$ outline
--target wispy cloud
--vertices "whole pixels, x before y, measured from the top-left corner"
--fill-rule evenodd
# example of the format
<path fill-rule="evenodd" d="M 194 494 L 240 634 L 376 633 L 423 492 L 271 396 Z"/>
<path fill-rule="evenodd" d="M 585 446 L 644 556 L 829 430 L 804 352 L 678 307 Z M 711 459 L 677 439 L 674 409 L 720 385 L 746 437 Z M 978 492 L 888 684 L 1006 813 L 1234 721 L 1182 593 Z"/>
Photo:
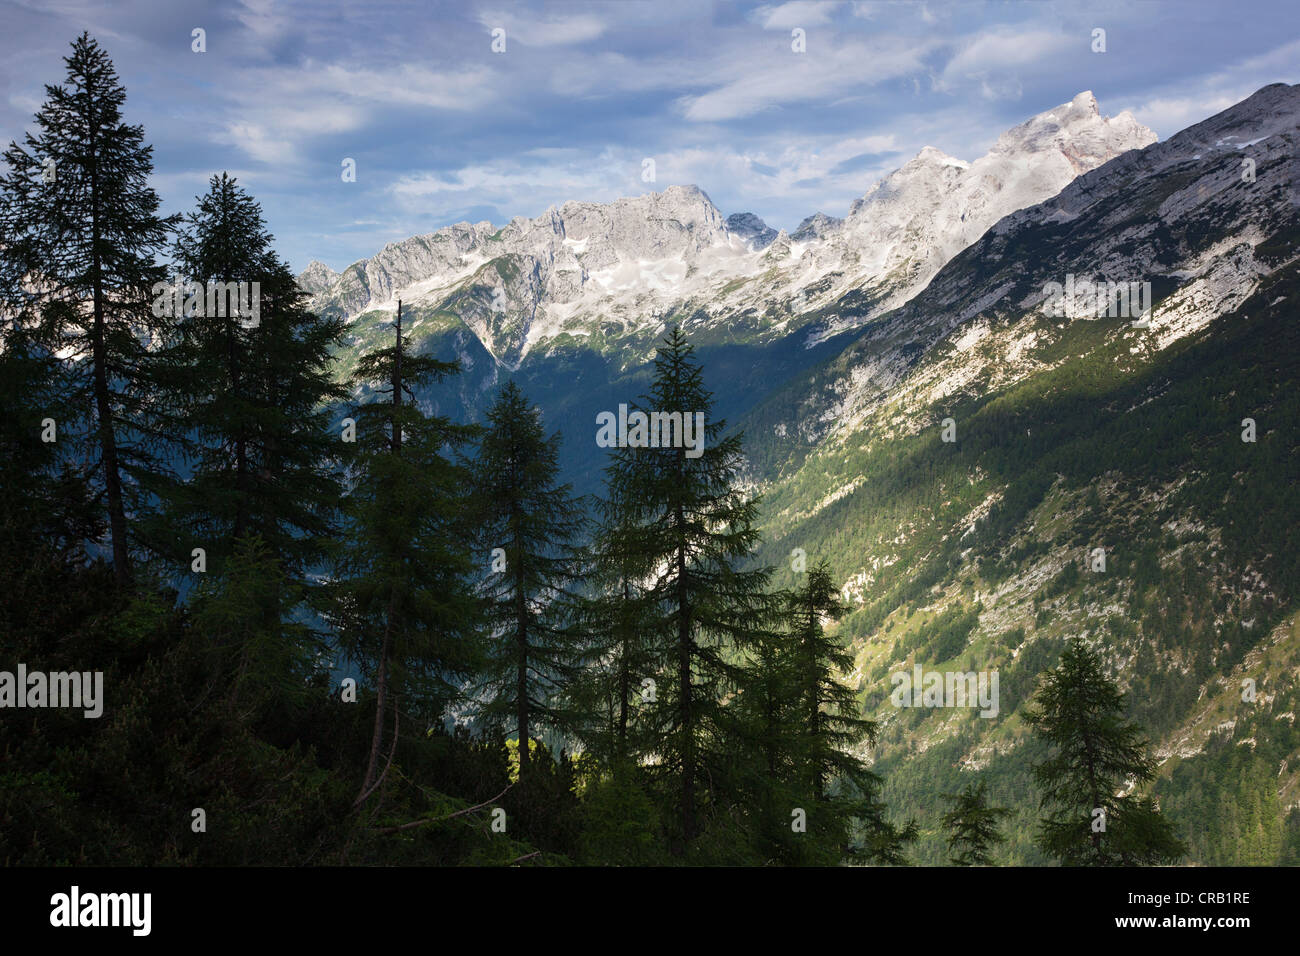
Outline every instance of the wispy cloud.
<path fill-rule="evenodd" d="M 1021 71 L 1027 66 L 1051 62 L 1072 47 L 1078 47 L 1083 41 L 1079 35 L 1072 36 L 1060 31 L 1032 27 L 1024 30 L 1010 29 L 981 33 L 966 41 L 948 61 L 936 81 L 936 88 L 947 91 L 977 84 L 983 96 L 1004 95 L 1018 98 L 1022 88 L 1019 81 Z"/>
<path fill-rule="evenodd" d="M 891 38 L 842 41 L 828 38 L 824 47 L 811 49 L 806 53 L 795 53 L 787 48 L 785 55 L 768 55 L 764 69 L 742 72 L 707 92 L 682 97 L 677 103 L 685 119 L 698 122 L 714 122 L 746 117 L 772 107 L 829 100 L 894 79 L 923 71 L 925 54 L 935 45 L 926 41 L 902 45 Z"/>
<path fill-rule="evenodd" d="M 584 13 L 566 16 L 530 17 L 506 10 L 481 11 L 477 20 L 488 30 L 502 29 L 506 31 L 507 51 L 511 42 L 517 42 L 526 46 L 539 47 L 567 46 L 585 43 L 596 39 L 606 32 L 607 22 L 594 14 Z"/>
<path fill-rule="evenodd" d="M 234 168 L 262 203 L 282 251 L 298 267 L 317 257 L 339 269 L 390 240 L 466 218 L 502 221 L 572 199 L 601 201 L 684 183 L 697 183 L 726 212 L 750 211 L 785 229 L 817 209 L 839 215 L 875 181 L 928 144 L 967 160 L 980 156 L 1002 130 L 1091 88 L 1107 114 L 1127 108 L 1164 138 L 1274 81 L 1300 81 L 1300 42 L 1279 29 L 1293 18 L 1293 0 L 1259 0 L 1247 16 L 1214 0 L 1073 3 L 799 2 L 640 0 L 543 4 L 538 0 L 468 0 L 415 7 L 393 4 L 325 5 L 314 0 L 126 0 L 113 6 L 82 0 L 0 0 L 0 142 L 20 138 L 45 97 L 43 83 L 60 81 L 68 42 L 87 28 L 105 44 L 127 88 L 126 118 L 142 124 L 155 148 L 156 182 L 168 211 L 188 209 L 212 172 Z M 1090 33 L 1097 24 L 1108 29 L 1108 54 L 1090 53 Z M 207 29 L 207 53 L 191 51 L 190 29 Z M 340 181 L 340 161 L 356 158 L 357 182 Z M 791 29 L 806 30 L 806 53 L 791 50 Z M 491 30 L 506 29 L 506 53 L 493 53 Z M 656 181 L 641 179 L 644 158 L 655 159 Z"/>
<path fill-rule="evenodd" d="M 1296 65 L 1300 63 L 1300 40 L 1292 40 L 1261 52 L 1223 63 L 1217 69 L 1180 84 L 1160 83 L 1143 95 L 1121 99 L 1119 108 L 1129 110 L 1143 123 L 1163 132 L 1165 137 L 1233 105 L 1269 83 L 1281 81 L 1295 82 L 1298 78 Z"/>
<path fill-rule="evenodd" d="M 778 5 L 760 7 L 752 13 L 753 19 L 767 29 L 778 29 L 787 30 L 829 23 L 832 12 L 843 4 L 818 0 L 795 0 Z"/>

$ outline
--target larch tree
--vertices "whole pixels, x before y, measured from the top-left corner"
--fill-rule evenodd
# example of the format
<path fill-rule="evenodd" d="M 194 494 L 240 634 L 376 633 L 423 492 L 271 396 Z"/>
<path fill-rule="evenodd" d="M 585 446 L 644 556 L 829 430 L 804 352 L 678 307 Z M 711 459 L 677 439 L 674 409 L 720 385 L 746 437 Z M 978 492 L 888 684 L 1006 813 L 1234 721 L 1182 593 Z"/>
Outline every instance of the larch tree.
<path fill-rule="evenodd" d="M 574 626 L 576 589 L 586 563 L 581 543 L 587 522 L 585 504 L 558 480 L 560 434 L 545 435 L 539 412 L 512 381 L 505 384 L 489 410 L 475 465 L 475 517 L 486 575 L 483 586 L 490 634 L 489 665 L 483 676 L 483 718 L 492 724 L 507 725 L 517 733 L 520 779 L 528 778 L 532 735 L 541 729 L 571 731 L 578 722 L 568 692 L 577 676 L 581 658 L 580 630 Z"/>
<path fill-rule="evenodd" d="M 175 282 L 160 292 L 161 311 L 170 312 L 176 323 L 161 355 L 160 376 L 172 429 L 183 451 L 184 474 L 179 480 L 162 475 L 148 484 L 164 505 L 145 529 L 151 547 L 185 575 L 198 569 L 195 607 L 223 658 L 234 662 L 229 695 L 235 702 L 249 684 L 259 688 L 263 702 L 285 704 L 306 692 L 306 679 L 324 649 L 317 633 L 306 624 L 313 572 L 319 571 L 334 530 L 341 490 L 337 436 L 329 434 L 329 406 L 345 396 L 333 375 L 333 352 L 341 343 L 342 321 L 312 313 L 288 266 L 275 254 L 258 202 L 226 173 L 214 176 L 179 231 L 173 254 Z"/>
<path fill-rule="evenodd" d="M 748 648 L 767 621 L 771 601 L 765 590 L 770 569 L 745 567 L 758 541 L 756 503 L 740 488 L 741 436 L 725 434 L 725 421 L 711 419 L 712 395 L 703 385 L 702 370 L 680 328 L 673 328 L 658 349 L 651 388 L 627 415 L 628 430 L 614 446 L 608 473 L 611 497 L 620 507 L 619 523 L 630 530 L 627 540 L 637 566 L 648 569 L 643 624 L 660 675 L 653 704 L 645 708 L 645 728 L 655 741 L 655 768 L 675 795 L 678 840 L 674 841 L 675 852 L 682 853 L 701 832 L 700 802 L 707 797 L 710 765 L 727 761 L 722 698 L 738 686 L 741 668 L 727 656 L 728 649 Z"/>
<path fill-rule="evenodd" d="M 72 45 L 63 85 L 46 85 L 46 99 L 22 145 L 12 142 L 3 156 L 7 170 L 0 174 L 0 233 L 3 237 L 2 295 L 9 311 L 36 321 L 41 342 L 61 359 L 71 406 L 85 410 L 78 421 L 65 422 L 61 440 L 77 447 L 71 454 L 82 460 L 106 519 L 114 577 L 120 587 L 132 582 L 134 532 L 130 517 L 143 513 L 148 503 L 138 480 L 161 468 L 155 451 L 171 437 L 153 413 L 156 347 L 172 321 L 154 311 L 154 286 L 165 279 L 165 268 L 156 262 L 175 220 L 158 216 L 159 198 L 147 182 L 152 171 L 152 148 L 144 143 L 143 128 L 123 122 L 124 89 L 106 52 L 85 32 Z"/>
<path fill-rule="evenodd" d="M 328 407 L 346 395 L 333 378 L 333 352 L 342 344 L 343 324 L 339 319 L 319 316 L 306 308 L 306 297 L 286 264 L 275 253 L 258 203 L 224 172 L 211 178 L 208 191 L 185 221 L 174 250 L 174 261 L 181 283 L 170 290 L 178 323 L 168 355 L 179 430 L 184 431 L 192 461 L 188 480 L 175 486 L 169 523 L 181 527 L 186 541 L 207 542 L 210 562 L 217 563 L 245 534 L 260 534 L 295 578 L 321 559 L 320 541 L 328 537 L 340 490 L 337 468 L 337 435 L 330 435 Z"/>
<path fill-rule="evenodd" d="M 839 847 L 842 856 L 880 863 L 902 863 L 905 847 L 916 839 L 920 830 L 914 820 L 900 826 L 890 821 L 880 796 L 881 780 L 855 751 L 876 741 L 877 723 L 862 717 L 855 690 L 841 678 L 853 670 L 853 658 L 824 625 L 839 620 L 848 611 L 832 578 L 828 562 L 823 560 L 807 570 L 804 582 L 786 595 L 786 610 L 800 729 L 797 751 L 799 770 L 814 801 L 809 823 L 823 843 Z"/>
<path fill-rule="evenodd" d="M 1047 674 L 1024 716 L 1038 737 L 1052 748 L 1052 754 L 1032 769 L 1040 791 L 1040 805 L 1045 811 L 1038 840 L 1043 851 L 1065 865 L 1158 865 L 1176 862 L 1186 851 L 1167 818 L 1160 814 L 1153 800 L 1133 789 L 1154 779 L 1156 765 L 1147 752 L 1147 742 L 1141 729 L 1123 717 L 1123 696 L 1116 683 L 1104 673 L 1098 653 L 1078 638 L 1066 647 L 1058 666 Z"/>
<path fill-rule="evenodd" d="M 423 721 L 441 720 L 450 705 L 461 699 L 465 683 L 481 664 L 477 631 L 481 604 L 472 590 L 468 516 L 471 477 L 459 459 L 459 450 L 474 437 L 475 429 L 423 411 L 414 390 L 459 372 L 459 364 L 412 353 L 403 339 L 399 301 L 393 345 L 369 352 L 359 362 L 351 385 L 359 398 L 338 430 L 348 467 L 343 526 L 330 585 L 329 615 L 344 653 L 363 667 L 372 681 L 376 705 L 365 771 L 356 802 L 363 803 L 385 778 L 380 765 L 384 732 L 390 712 L 393 724 L 388 763 L 397 749 L 402 713 Z"/>
<path fill-rule="evenodd" d="M 986 790 L 988 784 L 983 780 L 969 784 L 958 793 L 946 796 L 952 808 L 943 815 L 942 824 L 948 832 L 947 842 L 953 866 L 986 866 L 992 863 L 992 849 L 1006 840 L 999 828 L 1002 820 L 1012 813 L 1008 808 L 989 806 Z"/>
<path fill-rule="evenodd" d="M 578 606 L 578 625 L 583 637 L 583 666 L 580 679 L 573 689 L 580 711 L 587 716 L 579 732 L 590 751 L 616 774 L 626 773 L 651 746 L 638 731 L 637 711 L 647 697 L 654 670 L 653 650 L 641 621 L 648 609 L 645 587 L 651 571 L 637 562 L 642 550 L 635 542 L 636 529 L 619 522 L 624 511 L 612 497 L 599 502 L 599 525 L 594 536 L 588 588 Z"/>

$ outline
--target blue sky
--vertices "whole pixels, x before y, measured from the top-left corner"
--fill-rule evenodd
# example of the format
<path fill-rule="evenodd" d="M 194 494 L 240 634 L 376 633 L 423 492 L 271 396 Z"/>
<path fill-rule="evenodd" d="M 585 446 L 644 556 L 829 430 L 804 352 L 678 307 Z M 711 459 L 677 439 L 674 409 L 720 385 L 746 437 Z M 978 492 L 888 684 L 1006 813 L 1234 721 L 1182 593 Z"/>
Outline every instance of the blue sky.
<path fill-rule="evenodd" d="M 43 84 L 61 81 L 68 44 L 85 28 L 109 51 L 128 90 L 127 120 L 143 124 L 155 151 L 155 184 L 168 211 L 187 211 L 213 171 L 230 170 L 261 202 L 280 251 L 297 271 L 315 257 L 338 270 L 391 242 L 461 220 L 505 222 L 571 199 L 603 201 L 688 182 L 701 186 L 724 213 L 753 211 L 774 227 L 791 229 L 815 210 L 838 216 L 876 180 L 929 144 L 968 161 L 985 152 L 1000 132 L 1089 88 L 1109 116 L 1126 109 L 1164 138 L 1273 82 L 1300 82 L 1300 9 L 1295 0 L 1084 2 L 809 2 L 777 4 L 616 0 L 595 3 L 463 2 L 86 2 L 81 0 L 0 0 L 0 139 L 19 138 L 43 100 Z M 356 161 L 356 182 L 341 181 L 343 158 Z M 206 53 L 192 51 L 194 28 L 206 30 Z M 1106 30 L 1106 52 L 1092 52 L 1096 28 Z M 655 183 L 641 180 L 646 158 L 655 160 Z M 495 29 L 505 30 L 505 52 L 492 51 Z M 805 36 L 805 52 L 791 49 L 796 28 Z"/>

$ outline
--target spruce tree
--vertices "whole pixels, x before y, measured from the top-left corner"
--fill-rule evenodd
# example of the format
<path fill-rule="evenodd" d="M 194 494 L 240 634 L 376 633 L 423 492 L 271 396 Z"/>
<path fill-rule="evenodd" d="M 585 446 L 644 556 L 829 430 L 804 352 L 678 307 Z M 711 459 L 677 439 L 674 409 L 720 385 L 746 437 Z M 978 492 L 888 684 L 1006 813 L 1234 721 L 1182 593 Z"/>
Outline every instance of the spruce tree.
<path fill-rule="evenodd" d="M 366 766 L 357 802 L 366 799 L 383 777 L 379 762 L 389 712 L 394 720 L 389 755 L 396 751 L 402 713 L 435 723 L 462 694 L 462 686 L 479 665 L 477 634 L 479 604 L 472 590 L 467 517 L 471 476 L 458 459 L 458 451 L 474 437 L 475 429 L 426 412 L 417 404 L 415 389 L 459 372 L 458 364 L 411 353 L 402 337 L 399 301 L 393 346 L 372 351 L 360 359 L 352 384 L 360 399 L 341 426 L 342 448 L 348 450 L 348 484 L 329 611 L 344 654 L 361 665 L 372 679 L 376 705 Z M 355 441 L 346 440 L 355 427 Z"/>
<path fill-rule="evenodd" d="M 488 666 L 483 676 L 484 720 L 516 731 L 521 781 L 529 776 L 532 735 L 542 728 L 558 731 L 572 730 L 577 721 L 565 698 L 577 675 L 581 652 L 579 632 L 573 625 L 576 586 L 585 564 L 580 542 L 586 526 L 586 504 L 572 495 L 571 485 L 558 483 L 560 434 L 545 435 L 539 412 L 513 382 L 507 382 L 487 414 L 488 423 L 475 460 L 475 513 L 483 562 L 490 568 L 484 584 L 490 642 Z"/>
<path fill-rule="evenodd" d="M 127 516 L 142 514 L 148 503 L 137 482 L 160 468 L 154 452 L 168 437 L 150 415 L 154 346 L 171 321 L 153 314 L 153 288 L 166 274 L 155 258 L 175 221 L 158 216 L 159 198 L 147 182 L 152 170 L 152 148 L 144 144 L 143 128 L 122 122 L 125 93 L 108 55 L 85 33 L 72 44 L 64 85 L 46 85 L 46 99 L 22 145 L 12 141 L 4 155 L 8 171 L 0 175 L 0 235 L 4 235 L 0 293 L 11 312 L 36 319 L 42 344 L 62 358 L 72 406 L 89 411 L 82 421 L 63 422 L 63 440 L 76 448 L 71 454 L 88 461 L 109 534 L 114 576 L 120 587 L 132 580 L 132 533 Z"/>
<path fill-rule="evenodd" d="M 1156 771 L 1142 731 L 1123 717 L 1123 696 L 1116 683 L 1105 675 L 1098 654 L 1079 638 L 1066 647 L 1058 667 L 1048 673 L 1025 716 L 1039 738 L 1055 749 L 1053 754 L 1033 768 L 1034 777 L 1040 788 L 1040 805 L 1048 812 L 1041 822 L 1039 844 L 1045 853 L 1066 865 L 1156 865 L 1176 862 L 1187 852 L 1167 819 L 1161 815 L 1151 799 L 1128 789 L 1152 781 Z"/>
<path fill-rule="evenodd" d="M 944 814 L 942 824 L 948 831 L 947 841 L 952 863 L 957 866 L 986 866 L 992 864 L 991 849 L 1007 840 L 999 830 L 1000 821 L 1012 812 L 1006 808 L 988 806 L 985 781 L 981 780 L 978 784 L 968 784 L 960 793 L 946 795 L 953 808 Z"/>
<path fill-rule="evenodd" d="M 614 449 L 608 473 L 612 500 L 618 503 L 637 566 L 647 569 L 645 632 L 659 671 L 655 702 L 646 708 L 646 729 L 653 736 L 657 770 L 674 794 L 678 854 L 701 833 L 700 806 L 709 782 L 708 769 L 728 760 L 721 712 L 723 695 L 735 689 L 741 676 L 738 665 L 727 659 L 727 652 L 750 646 L 771 612 L 765 588 L 770 569 L 745 567 L 758 541 L 756 503 L 740 489 L 741 436 L 724 436 L 725 421 L 711 419 L 712 395 L 703 385 L 702 370 L 679 327 L 672 329 L 658 350 L 650 391 L 631 407 L 626 445 Z M 687 449 L 684 427 L 694 425 L 699 415 L 705 422 Z M 671 423 L 682 424 L 673 443 Z M 646 416 L 646 424 L 638 430 L 637 414 Z M 657 422 L 660 426 L 652 444 L 650 430 Z"/>

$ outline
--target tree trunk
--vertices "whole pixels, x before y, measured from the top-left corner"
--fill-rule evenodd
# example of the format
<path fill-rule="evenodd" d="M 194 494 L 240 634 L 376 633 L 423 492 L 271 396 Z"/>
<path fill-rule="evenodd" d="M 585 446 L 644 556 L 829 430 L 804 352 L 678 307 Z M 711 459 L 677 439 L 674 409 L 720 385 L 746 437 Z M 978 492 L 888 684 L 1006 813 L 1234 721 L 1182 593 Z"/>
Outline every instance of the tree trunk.
<path fill-rule="evenodd" d="M 87 78 L 87 125 L 89 132 L 89 170 L 91 205 L 91 266 L 93 313 L 92 342 L 93 386 L 109 516 L 115 582 L 120 586 L 128 586 L 132 579 L 124 504 L 108 383 L 105 306 L 100 245 L 100 229 L 98 199 L 98 161 L 93 112 L 94 94 Z"/>
<path fill-rule="evenodd" d="M 247 422 L 240 422 L 235 438 L 236 480 L 236 509 L 232 537 L 237 540 L 246 535 L 249 523 L 248 486 L 249 473 L 247 447 L 248 443 L 246 431 Z M 241 388 L 236 320 L 233 316 L 226 316 L 227 359 L 231 393 L 239 396 Z M 228 287 L 230 276 L 226 273 L 222 281 Z M 225 303 L 227 297 L 223 294 L 220 302 Z"/>
<path fill-rule="evenodd" d="M 103 314 L 103 302 L 100 282 L 96 278 L 94 293 L 94 328 L 92 338 L 92 352 L 94 368 L 94 391 L 108 508 L 113 555 L 114 577 L 119 586 L 129 586 L 132 577 L 127 540 L 127 530 L 117 451 L 113 427 L 111 403 L 107 382 L 105 334 Z"/>
<path fill-rule="evenodd" d="M 692 654 L 690 611 L 686 585 L 685 519 L 682 506 L 679 501 L 675 508 L 675 526 L 679 536 L 677 548 L 678 652 L 679 706 L 681 730 L 683 737 L 681 793 L 684 839 L 688 842 L 694 838 L 696 829 L 695 784 L 695 734 L 691 676 Z M 679 449 L 677 457 L 679 475 L 682 470 L 682 453 Z M 684 477 L 678 486 L 684 485 Z"/>
<path fill-rule="evenodd" d="M 375 780 L 378 759 L 382 741 L 382 725 L 387 703 L 388 661 L 393 618 L 396 608 L 396 588 L 391 595 L 387 613 L 376 684 L 376 711 L 367 768 L 358 800 L 368 792 Z"/>
<path fill-rule="evenodd" d="M 396 410 L 401 407 L 402 379 L 401 361 L 403 350 L 401 322 L 401 300 L 398 300 L 396 319 L 396 348 L 395 352 L 392 382 L 393 396 L 393 405 Z M 402 441 L 402 429 L 399 417 L 395 414 L 392 423 L 392 449 L 394 454 L 400 456 Z"/>
<path fill-rule="evenodd" d="M 382 740 L 382 727 L 387 703 L 388 667 L 392 632 L 397 611 L 397 587 L 394 581 L 385 620 L 385 628 L 376 682 L 376 712 L 367 769 L 361 791 L 363 796 L 374 783 Z M 396 326 L 396 350 L 392 380 L 394 409 L 400 408 L 402 386 L 400 360 L 402 350 L 401 333 L 401 303 L 399 299 Z M 400 456 L 401 442 L 401 428 L 398 418 L 395 413 L 391 420 L 392 436 L 390 446 L 394 456 Z"/>
<path fill-rule="evenodd" d="M 619 692 L 619 712 L 617 732 L 617 755 L 620 765 L 627 754 L 627 727 L 629 715 L 630 672 L 630 663 L 629 658 L 632 640 L 628 625 L 628 616 L 629 586 L 626 578 L 623 578 L 623 605 L 619 620 L 623 626 L 623 632 L 620 653 Z"/>
<path fill-rule="evenodd" d="M 808 621 L 808 629 L 804 637 L 806 650 L 805 661 L 811 681 L 809 706 L 810 730 L 815 762 L 813 766 L 813 787 L 815 797 L 820 801 L 824 794 L 824 768 L 822 763 L 820 705 L 821 676 L 813 643 L 815 639 L 817 622 L 814 594 L 809 589 Z"/>
<path fill-rule="evenodd" d="M 526 577 L 522 559 L 523 549 L 518 533 L 522 523 L 517 496 L 511 503 L 512 544 L 514 553 L 514 592 L 517 654 L 516 695 L 516 707 L 519 765 L 519 778 L 521 783 L 528 774 L 530 759 L 530 737 L 527 672 L 528 658 L 528 628 L 526 594 Z M 510 488 L 515 489 L 519 487 L 519 477 L 516 471 L 520 453 L 516 442 L 512 439 Z"/>
<path fill-rule="evenodd" d="M 522 782 L 528 771 L 530 757 L 529 750 L 530 733 L 527 688 L 527 668 L 528 648 L 526 627 L 522 619 L 518 622 L 516 635 L 518 655 L 518 667 L 516 681 L 518 735 L 519 739 L 519 777 Z M 519 615 L 523 613 L 522 602 L 519 602 Z"/>

